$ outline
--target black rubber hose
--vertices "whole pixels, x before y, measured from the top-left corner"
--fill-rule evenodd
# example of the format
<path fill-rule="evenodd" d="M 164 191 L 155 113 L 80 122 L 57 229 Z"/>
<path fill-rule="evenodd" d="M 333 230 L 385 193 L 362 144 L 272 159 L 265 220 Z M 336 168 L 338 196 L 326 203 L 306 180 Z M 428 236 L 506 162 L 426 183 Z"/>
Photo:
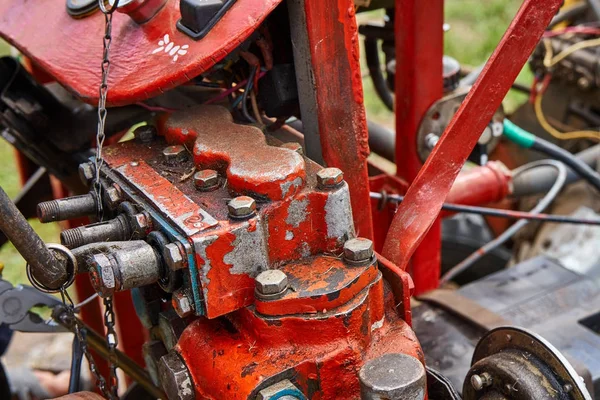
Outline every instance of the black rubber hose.
<path fill-rule="evenodd" d="M 33 275 L 41 284 L 50 289 L 57 289 L 61 287 L 67 279 L 67 267 L 66 263 L 58 258 L 48 249 L 43 241 L 36 233 L 8 196 L 4 190 L 0 186 L 0 228 L 31 267 Z"/>
<path fill-rule="evenodd" d="M 561 12 L 553 18 L 549 25 L 547 29 L 552 29 L 557 25 L 561 23 L 566 21 L 575 19 L 583 14 L 587 11 L 589 6 L 585 1 L 581 3 L 568 8 Z"/>
<path fill-rule="evenodd" d="M 600 192 L 600 174 L 584 162 L 568 151 L 552 143 L 538 137 L 537 136 L 531 148 L 532 149 L 549 156 L 550 158 L 558 160 L 562 162 L 573 170 L 577 174 L 593 186 Z"/>
<path fill-rule="evenodd" d="M 366 60 L 370 75 L 376 92 L 381 100 L 390 111 L 394 111 L 394 98 L 389 88 L 388 88 L 386 80 L 382 72 L 379 54 L 379 48 L 377 39 L 370 37 L 366 37 L 364 41 Z"/>

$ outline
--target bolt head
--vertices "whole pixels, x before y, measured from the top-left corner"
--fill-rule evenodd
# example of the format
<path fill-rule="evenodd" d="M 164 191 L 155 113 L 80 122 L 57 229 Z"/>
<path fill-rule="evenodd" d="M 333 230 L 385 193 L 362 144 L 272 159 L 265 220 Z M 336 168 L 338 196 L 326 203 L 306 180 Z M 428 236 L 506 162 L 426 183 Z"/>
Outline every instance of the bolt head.
<path fill-rule="evenodd" d="M 256 289 L 259 294 L 266 295 L 271 295 L 278 294 L 282 292 L 287 288 L 288 284 L 288 280 L 287 275 L 283 272 L 279 270 L 268 270 L 260 273 L 256 278 Z"/>
<path fill-rule="evenodd" d="M 166 355 L 161 358 L 158 364 L 159 379 L 166 394 L 169 400 L 193 400 L 195 397 L 194 383 L 190 373 L 187 367 L 178 353 L 172 350 Z"/>
<path fill-rule="evenodd" d="M 205 190 L 209 189 L 214 188 L 218 185 L 219 181 L 219 174 L 213 170 L 208 169 L 206 170 L 202 170 L 195 173 L 193 177 L 194 181 L 195 187 L 200 190 Z"/>
<path fill-rule="evenodd" d="M 110 187 L 108 187 L 105 191 L 106 200 L 109 206 L 113 209 L 117 208 L 117 206 L 121 203 L 122 199 L 122 194 L 119 186 L 115 184 Z"/>
<path fill-rule="evenodd" d="M 177 314 L 180 318 L 184 318 L 190 315 L 194 312 L 194 307 L 192 301 L 188 295 L 186 294 L 184 290 L 178 290 L 173 293 L 172 300 L 172 304 Z"/>
<path fill-rule="evenodd" d="M 252 215 L 256 210 L 256 204 L 254 199 L 250 197 L 246 196 L 240 196 L 231 200 L 228 204 L 229 215 L 234 218 L 239 218 L 248 217 Z"/>
<path fill-rule="evenodd" d="M 335 187 L 341 183 L 342 183 L 344 178 L 343 173 L 340 169 L 336 168 L 324 168 L 317 173 L 317 180 L 319 187 L 326 189 Z"/>
<path fill-rule="evenodd" d="M 187 159 L 188 153 L 185 147 L 181 145 L 175 145 L 166 147 L 163 151 L 164 160 L 168 163 L 175 163 L 184 161 Z"/>
<path fill-rule="evenodd" d="M 154 140 L 157 135 L 157 131 L 155 127 L 151 125 L 145 125 L 139 127 L 135 129 L 133 133 L 135 138 L 140 142 L 145 144 L 149 144 Z"/>
<path fill-rule="evenodd" d="M 91 162 L 86 162 L 88 163 L 83 163 L 79 165 L 79 174 L 81 181 L 85 184 L 89 184 L 95 177 L 95 165 Z"/>
<path fill-rule="evenodd" d="M 144 213 L 140 213 L 134 215 L 131 219 L 131 223 L 133 231 L 138 234 L 141 235 L 145 234 L 151 227 L 151 220 L 149 216 Z"/>
<path fill-rule="evenodd" d="M 425 136 L 425 143 L 426 147 L 430 150 L 433 150 L 439 141 L 439 136 L 434 133 L 430 133 Z"/>
<path fill-rule="evenodd" d="M 117 290 L 117 284 L 111 260 L 104 254 L 97 254 L 92 257 L 91 279 L 94 289 L 99 293 L 101 297 L 105 297 L 113 295 Z"/>
<path fill-rule="evenodd" d="M 303 155 L 303 150 L 302 145 L 296 142 L 287 142 L 289 143 L 285 143 L 280 147 L 285 148 L 291 150 L 301 155 Z"/>
<path fill-rule="evenodd" d="M 185 259 L 183 254 L 179 247 L 176 243 L 170 243 L 165 246 L 164 258 L 167 265 L 173 271 L 181 269 L 185 266 Z"/>
<path fill-rule="evenodd" d="M 475 391 L 479 391 L 492 384 L 492 378 L 490 374 L 486 372 L 484 372 L 480 374 L 473 374 L 470 379 L 470 382 L 472 386 Z"/>
<path fill-rule="evenodd" d="M 364 238 L 354 238 L 356 239 L 351 239 L 345 242 L 344 247 L 344 256 L 346 260 L 353 262 L 360 262 L 369 261 L 372 257 L 374 253 L 373 247 L 373 243 L 371 240 Z"/>

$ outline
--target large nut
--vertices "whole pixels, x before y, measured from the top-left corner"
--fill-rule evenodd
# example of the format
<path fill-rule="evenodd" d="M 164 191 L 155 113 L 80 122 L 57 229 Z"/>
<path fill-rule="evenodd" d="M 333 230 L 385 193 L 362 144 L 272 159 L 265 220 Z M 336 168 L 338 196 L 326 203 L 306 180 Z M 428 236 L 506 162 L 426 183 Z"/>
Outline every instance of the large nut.
<path fill-rule="evenodd" d="M 188 369 L 183 360 L 176 351 L 171 351 L 161 358 L 158 366 L 159 378 L 163 388 L 169 400 L 191 400 L 195 399 L 195 392 L 192 377 Z"/>
<path fill-rule="evenodd" d="M 92 258 L 90 274 L 94 288 L 102 297 L 111 296 L 118 290 L 117 286 L 118 286 L 112 262 L 105 254 L 100 253 L 93 256 Z"/>
<path fill-rule="evenodd" d="M 234 218 L 242 218 L 251 216 L 256 210 L 256 204 L 254 199 L 250 197 L 246 196 L 240 196 L 231 200 L 228 204 L 229 215 Z"/>
<path fill-rule="evenodd" d="M 107 203 L 112 209 L 116 209 L 118 205 L 122 202 L 123 198 L 121 190 L 119 186 L 115 184 L 112 185 L 105 190 L 105 198 Z"/>
<path fill-rule="evenodd" d="M 157 135 L 157 131 L 155 127 L 151 125 L 144 125 L 135 129 L 133 133 L 135 138 L 142 143 L 147 144 L 151 143 Z"/>
<path fill-rule="evenodd" d="M 217 171 L 206 169 L 207 170 L 202 170 L 195 173 L 193 177 L 194 181 L 195 187 L 200 190 L 209 190 L 217 187 L 219 180 L 219 176 Z"/>
<path fill-rule="evenodd" d="M 163 151 L 163 155 L 167 163 L 171 164 L 184 161 L 188 158 L 188 153 L 185 147 L 181 145 L 175 145 L 166 147 Z"/>
<path fill-rule="evenodd" d="M 302 392 L 290 381 L 287 378 L 260 391 L 259 392 L 255 400 L 260 400 L 289 399 L 297 399 L 306 398 Z"/>
<path fill-rule="evenodd" d="M 179 246 L 175 243 L 170 243 L 165 246 L 165 250 L 164 254 L 165 262 L 170 269 L 174 271 L 181 269 L 185 266 L 185 258 L 183 253 Z"/>
<path fill-rule="evenodd" d="M 343 173 L 340 169 L 336 168 L 324 168 L 317 173 L 317 180 L 319 188 L 326 189 L 333 188 L 337 186 L 342 183 L 344 178 Z"/>
<path fill-rule="evenodd" d="M 95 165 L 91 162 L 87 162 L 79 165 L 79 175 L 82 182 L 83 183 L 87 185 L 88 184 L 95 178 Z"/>
<path fill-rule="evenodd" d="M 192 299 L 187 294 L 184 290 L 180 289 L 174 292 L 172 296 L 172 304 L 177 314 L 180 318 L 184 318 L 190 315 L 194 312 L 194 307 Z"/>
<path fill-rule="evenodd" d="M 264 295 L 273 295 L 281 293 L 287 289 L 288 284 L 288 280 L 287 275 L 283 272 L 279 270 L 268 270 L 260 273 L 256 278 L 256 289 L 259 294 Z"/>
<path fill-rule="evenodd" d="M 353 262 L 360 262 L 369 261 L 372 257 L 374 253 L 373 247 L 373 243 L 371 240 L 364 238 L 354 238 L 356 239 L 351 239 L 345 242 L 344 247 L 344 256 L 346 260 Z"/>

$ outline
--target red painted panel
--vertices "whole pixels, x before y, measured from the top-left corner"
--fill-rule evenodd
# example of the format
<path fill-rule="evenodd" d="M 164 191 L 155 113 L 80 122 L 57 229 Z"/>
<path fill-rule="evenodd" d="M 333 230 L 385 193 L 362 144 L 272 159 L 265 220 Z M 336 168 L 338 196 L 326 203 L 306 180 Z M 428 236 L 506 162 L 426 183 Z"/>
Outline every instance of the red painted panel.
<path fill-rule="evenodd" d="M 112 105 L 129 104 L 156 96 L 187 81 L 208 69 L 241 44 L 282 0 L 246 0 L 237 2 L 204 39 L 196 41 L 177 30 L 176 23 L 180 16 L 178 0 L 169 0 L 164 8 L 150 21 L 138 26 L 127 14 L 115 13 L 113 21 L 113 42 L 111 48 L 111 65 L 109 83 L 108 103 Z M 104 16 L 99 12 L 81 19 L 74 19 L 67 14 L 64 1 L 48 0 L 27 1 L 17 0 L 0 1 L 0 35 L 16 47 L 58 81 L 84 100 L 93 104 L 97 103 L 104 30 Z M 179 51 L 172 54 L 164 52 L 167 37 L 173 48 L 180 45 Z"/>

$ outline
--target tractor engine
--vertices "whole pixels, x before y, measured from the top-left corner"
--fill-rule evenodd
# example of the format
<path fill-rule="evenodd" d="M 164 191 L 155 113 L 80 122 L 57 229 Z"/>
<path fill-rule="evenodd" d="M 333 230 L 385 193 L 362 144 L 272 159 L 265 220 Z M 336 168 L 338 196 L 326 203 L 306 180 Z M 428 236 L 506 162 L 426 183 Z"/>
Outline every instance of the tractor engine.
<path fill-rule="evenodd" d="M 392 390 L 403 398 L 422 399 L 426 390 L 423 354 L 402 310 L 409 305 L 382 277 L 372 242 L 355 234 L 348 187 L 340 169 L 323 167 L 304 157 L 300 143 L 284 143 L 253 126 L 235 124 L 229 111 L 221 106 L 200 106 L 136 129 L 135 139 L 105 148 L 100 196 L 93 187 L 89 195 L 39 204 L 40 213 L 45 221 L 86 214 L 102 203 L 105 221 L 64 231 L 61 239 L 90 273 L 95 290 L 104 297 L 131 288 L 138 315 L 150 334 L 143 355 L 152 379 L 165 390 L 169 399 L 220 398 L 236 399 L 321 398 L 376 398 Z M 400 368 L 408 372 L 386 383 L 380 369 Z M 80 166 L 81 177 L 89 183 L 96 174 L 94 162 Z M 405 278 L 404 289 L 408 297 L 410 280 Z"/>

